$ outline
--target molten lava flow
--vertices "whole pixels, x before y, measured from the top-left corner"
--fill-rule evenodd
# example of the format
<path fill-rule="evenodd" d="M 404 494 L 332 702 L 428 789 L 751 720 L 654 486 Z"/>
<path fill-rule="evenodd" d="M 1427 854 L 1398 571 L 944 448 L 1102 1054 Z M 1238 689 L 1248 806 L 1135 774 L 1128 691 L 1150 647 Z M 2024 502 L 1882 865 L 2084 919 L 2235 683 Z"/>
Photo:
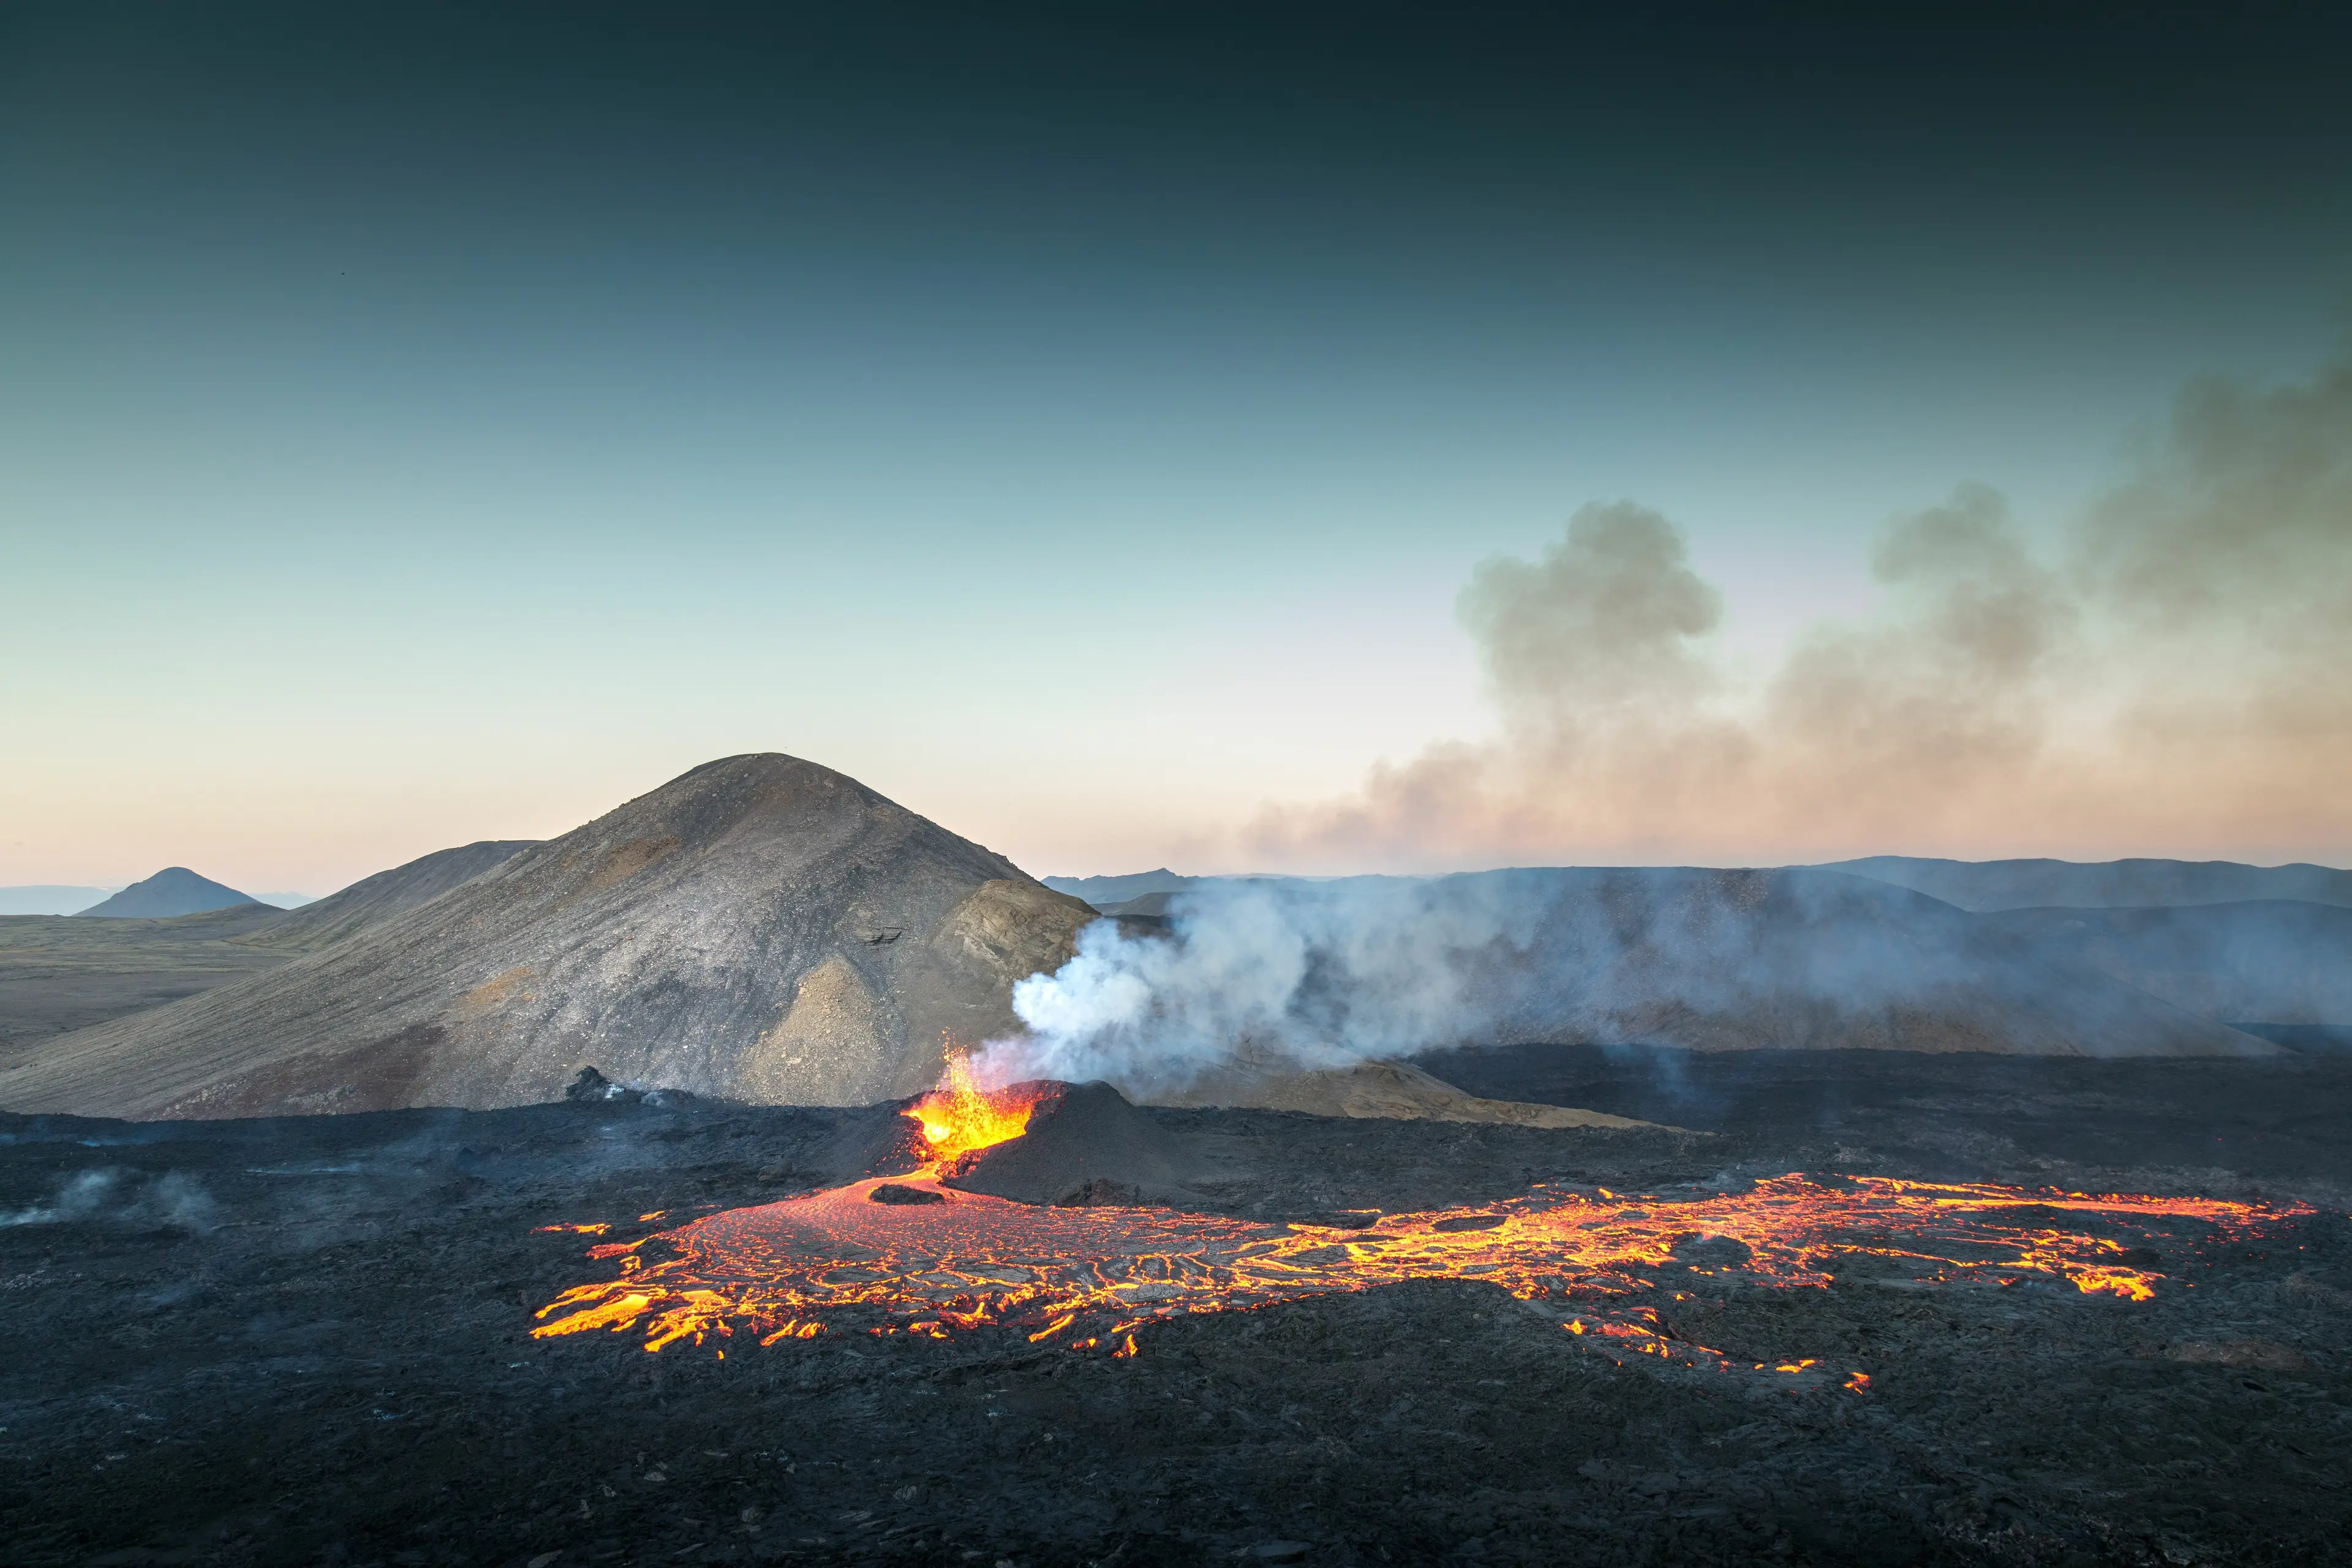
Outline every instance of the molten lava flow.
<path fill-rule="evenodd" d="M 1044 1084 L 1014 1086 L 1006 1089 L 984 1090 L 974 1083 L 963 1056 L 950 1052 L 940 1086 L 920 1097 L 904 1114 L 919 1123 L 932 1168 L 946 1165 L 960 1156 L 1022 1136 L 1046 1088 Z"/>
<path fill-rule="evenodd" d="M 2135 1301 L 2151 1299 L 2161 1278 L 2158 1250 L 2233 1238 L 2309 1211 L 2193 1198 L 2047 1193 L 1871 1178 L 1813 1181 L 1795 1174 L 1761 1181 L 1751 1191 L 1682 1202 L 1547 1189 L 1485 1207 L 1391 1215 L 1369 1230 L 1271 1225 L 1163 1209 L 1035 1207 L 901 1176 L 897 1183 L 940 1193 L 939 1205 L 870 1202 L 875 1178 L 781 1203 L 717 1213 L 635 1242 L 599 1245 L 588 1256 L 619 1260 L 620 1278 L 572 1289 L 543 1310 L 536 1336 L 643 1327 L 650 1352 L 687 1338 L 751 1333 L 764 1342 L 856 1330 L 942 1336 L 988 1324 L 1020 1330 L 1031 1339 L 1134 1354 L 1132 1331 L 1153 1319 L 1235 1310 L 1409 1279 L 1485 1279 L 1528 1301 L 1572 1300 L 1613 1309 L 1561 1324 L 1605 1354 L 1626 1350 L 1680 1364 L 1777 1374 L 1803 1386 L 1836 1379 L 1810 1362 L 1738 1363 L 1724 1352 L 1682 1341 L 1654 1308 L 1636 1305 L 1668 1264 L 1788 1289 L 1822 1287 L 1842 1273 L 1932 1284 L 2046 1282 Z M 1867 1389 L 1858 1373 L 1843 1386 Z"/>

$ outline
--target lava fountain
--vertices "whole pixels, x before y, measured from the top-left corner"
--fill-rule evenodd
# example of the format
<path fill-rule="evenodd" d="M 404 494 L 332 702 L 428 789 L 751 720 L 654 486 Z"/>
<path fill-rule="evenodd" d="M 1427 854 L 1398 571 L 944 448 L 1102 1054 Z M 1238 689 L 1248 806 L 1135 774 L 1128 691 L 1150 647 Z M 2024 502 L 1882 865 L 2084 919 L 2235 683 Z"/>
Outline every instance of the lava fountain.
<path fill-rule="evenodd" d="M 921 1096 L 902 1114 L 916 1122 L 924 1142 L 927 1172 L 951 1167 L 961 1157 L 1024 1135 L 1031 1115 L 1056 1086 L 1045 1082 L 1025 1083 L 997 1090 L 982 1089 L 972 1079 L 966 1056 L 950 1051 L 940 1087 Z"/>

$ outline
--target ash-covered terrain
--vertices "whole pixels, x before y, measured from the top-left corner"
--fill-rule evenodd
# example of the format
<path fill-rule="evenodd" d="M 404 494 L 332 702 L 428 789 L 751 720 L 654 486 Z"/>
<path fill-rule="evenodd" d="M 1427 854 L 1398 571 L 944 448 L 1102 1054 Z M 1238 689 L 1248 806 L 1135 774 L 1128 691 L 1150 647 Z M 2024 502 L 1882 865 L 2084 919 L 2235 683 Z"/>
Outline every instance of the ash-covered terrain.
<path fill-rule="evenodd" d="M 1263 1110 L 1136 1109 L 1146 1132 L 1108 1140 L 1045 1124 L 1013 1175 L 1030 1193 L 1162 1160 L 1195 1212 L 1364 1234 L 1412 1211 L 1604 1188 L 1656 1214 L 1791 1171 L 2266 1200 L 2280 1215 L 2251 1240 L 2180 1220 L 2156 1250 L 2150 1300 L 2086 1292 L 2039 1275 L 1921 1285 L 1898 1260 L 1849 1257 L 1822 1288 L 1780 1289 L 1699 1244 L 1635 1272 L 1664 1344 L 1710 1347 L 1730 1368 L 1696 1367 L 1564 1331 L 1576 1300 L 1527 1300 L 1475 1278 L 1418 1279 L 1148 1324 L 1132 1356 L 1035 1342 L 1020 1327 L 677 1343 L 650 1354 L 634 1331 L 531 1337 L 548 1302 L 616 1268 L 587 1249 L 849 1180 L 887 1145 L 894 1110 L 749 1107 L 659 1095 L 509 1109 L 148 1124 L 13 1115 L 0 1128 L 0 1286 L 15 1342 L 0 1382 L 0 1520 L 11 1561 L 36 1563 L 2310 1563 L 2346 1560 L 2352 1529 L 2352 1370 L 2342 1343 L 2352 1288 L 2347 1058 L 2040 1062 L 2006 1058 L 1990 1082 L 1959 1069 L 1988 1059 L 1841 1051 L 1759 1058 L 1559 1048 L 1438 1062 L 1477 1092 L 1675 1115 L 1690 1131 L 1327 1118 Z"/>

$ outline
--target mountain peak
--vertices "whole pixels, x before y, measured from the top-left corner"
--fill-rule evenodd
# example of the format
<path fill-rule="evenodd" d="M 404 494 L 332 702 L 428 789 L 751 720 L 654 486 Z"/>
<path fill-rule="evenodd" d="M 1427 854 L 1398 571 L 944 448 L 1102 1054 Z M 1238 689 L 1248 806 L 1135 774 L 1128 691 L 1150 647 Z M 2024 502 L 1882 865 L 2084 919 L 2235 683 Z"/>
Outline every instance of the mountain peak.
<path fill-rule="evenodd" d="M 261 901 L 246 894 L 204 877 L 184 867 L 169 867 L 79 913 L 83 917 L 124 918 L 170 918 Z"/>

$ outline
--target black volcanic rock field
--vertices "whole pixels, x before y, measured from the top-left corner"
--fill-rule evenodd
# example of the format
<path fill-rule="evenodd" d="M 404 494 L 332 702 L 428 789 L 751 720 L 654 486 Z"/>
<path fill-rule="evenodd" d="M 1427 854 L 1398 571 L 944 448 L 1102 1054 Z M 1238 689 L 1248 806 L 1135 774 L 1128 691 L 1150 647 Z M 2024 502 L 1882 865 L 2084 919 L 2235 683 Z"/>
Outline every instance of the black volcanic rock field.
<path fill-rule="evenodd" d="M 1111 1083 L 1014 1085 L 1026 1132 L 927 1152 L 947 1047 L 1014 1032 L 1013 984 L 1069 961 L 1096 910 L 838 773 L 766 754 L 711 763 L 555 840 L 481 842 L 421 858 L 294 912 L 247 904 L 169 918 L 0 920 L 0 1289 L 15 1352 L 0 1367 L 0 1562 L 420 1568 L 429 1564 L 1458 1563 L 2246 1565 L 2352 1562 L 2352 925 L 2325 868 L 1873 860 L 1839 869 L 1547 868 L 1419 880 L 1127 878 L 1064 886 L 1137 894 L 1090 935 L 1175 964 L 1237 909 L 1341 936 L 1303 961 L 1286 1020 L 1340 1041 L 1367 995 L 1446 1002 L 1412 1058 L 1234 1031 L 1146 1105 Z"/>
<path fill-rule="evenodd" d="M 2067 1062 L 2061 1077 L 1970 1082 L 1954 1058 L 1839 1051 L 1778 1064 L 1792 1098 L 1740 1090 L 1719 1056 L 1568 1052 L 1554 1081 L 1584 1100 L 1642 1110 L 1670 1097 L 1695 1133 L 1346 1120 L 1251 1110 L 1083 1109 L 996 1184 L 1029 1191 L 1147 1164 L 1181 1181 L 1199 1212 L 1359 1228 L 1416 1207 L 1487 1204 L 1564 1182 L 1646 1197 L 1654 1212 L 1790 1170 L 2320 1201 L 2242 1245 L 2187 1223 L 2165 1242 L 2155 1299 L 2135 1302 L 2037 1281 L 1910 1288 L 1900 1271 L 1857 1259 L 1823 1289 L 1770 1289 L 1698 1246 L 1641 1271 L 1664 1333 L 1740 1359 L 1728 1373 L 1618 1352 L 1561 1330 L 1576 1300 L 1524 1301 L 1472 1278 L 1412 1281 L 1147 1326 L 1131 1358 L 1034 1342 L 1018 1328 L 644 1348 L 632 1332 L 531 1338 L 537 1309 L 614 1267 L 583 1256 L 595 1237 L 540 1227 L 606 1221 L 620 1238 L 844 1180 L 891 1146 L 890 1110 L 757 1108 L 655 1095 L 510 1109 L 146 1124 L 10 1115 L 0 1128 L 0 1279 L 16 1351 L 0 1373 L 0 1521 L 11 1563 L 333 1564 L 781 1563 L 2321 1563 L 2352 1557 L 2352 1237 L 2340 1205 L 2351 1181 L 2352 1059 Z M 1479 1087 L 1527 1095 L 1547 1088 L 1523 1052 L 1492 1060 Z M 1744 1363 L 1807 1361 L 1869 1375 L 1867 1393 Z M 2149 1127 L 2137 1169 L 2116 1161 Z"/>

